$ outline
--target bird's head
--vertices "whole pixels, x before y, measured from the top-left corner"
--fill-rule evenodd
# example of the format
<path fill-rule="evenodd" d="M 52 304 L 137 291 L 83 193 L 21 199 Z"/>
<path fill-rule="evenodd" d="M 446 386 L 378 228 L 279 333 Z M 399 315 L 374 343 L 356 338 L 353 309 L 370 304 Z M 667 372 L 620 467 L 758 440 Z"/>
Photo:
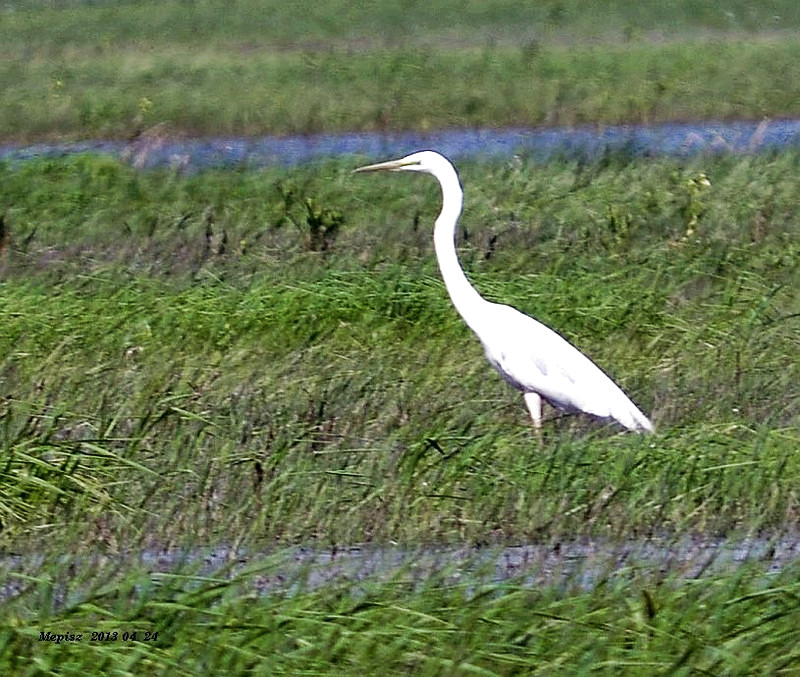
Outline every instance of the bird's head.
<path fill-rule="evenodd" d="M 438 170 L 444 166 L 452 167 L 448 160 L 438 153 L 433 151 L 421 151 L 409 155 L 399 159 L 360 167 L 354 170 L 354 173 L 382 171 L 414 171 L 438 175 Z"/>

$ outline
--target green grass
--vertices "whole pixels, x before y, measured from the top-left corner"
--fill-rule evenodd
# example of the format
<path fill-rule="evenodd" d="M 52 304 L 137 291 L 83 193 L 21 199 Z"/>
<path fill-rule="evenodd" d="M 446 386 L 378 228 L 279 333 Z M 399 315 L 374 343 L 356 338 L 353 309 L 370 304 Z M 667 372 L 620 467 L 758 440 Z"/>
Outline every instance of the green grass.
<path fill-rule="evenodd" d="M 577 416 L 550 420 L 542 449 L 531 433 L 521 398 L 494 375 L 446 297 L 429 240 L 439 192 L 426 176 L 353 177 L 354 158 L 294 169 L 141 173 L 112 159 L 81 157 L 0 167 L 5 239 L 0 286 L 0 514 L 3 550 L 46 559 L 2 578 L 21 593 L 3 601 L 0 665 L 6 674 L 184 674 L 261 669 L 273 673 L 498 674 L 611 671 L 626 673 L 791 674 L 797 663 L 797 588 L 793 566 L 768 579 L 756 565 L 686 581 L 679 570 L 648 565 L 612 572 L 588 590 L 572 579 L 539 583 L 433 579 L 409 585 L 405 568 L 386 580 L 305 588 L 302 569 L 292 593 L 258 594 L 264 582 L 287 575 L 286 566 L 258 557 L 244 570 L 224 569 L 205 579 L 190 561 L 165 574 L 137 562 L 141 550 L 208 548 L 218 544 L 280 554 L 286 546 L 396 543 L 405 547 L 601 539 L 612 543 L 650 537 L 793 538 L 798 510 L 798 263 L 794 182 L 800 157 L 791 152 L 759 157 L 630 160 L 621 155 L 595 163 L 464 163 L 466 207 L 460 257 L 477 287 L 489 298 L 509 302 L 556 327 L 609 371 L 656 422 L 657 434 L 639 437 Z M 91 631 L 140 631 L 136 642 L 88 642 Z M 87 633 L 81 644 L 38 642 L 40 631 Z M 159 633 L 157 642 L 143 642 L 144 629 Z"/>
<path fill-rule="evenodd" d="M 163 543 L 234 537 L 244 542 L 481 541 L 489 532 L 501 540 L 587 535 L 616 537 L 662 529 L 715 531 L 779 529 L 798 507 L 794 487 L 799 396 L 796 373 L 798 252 L 793 232 L 793 183 L 798 157 L 790 153 L 768 158 L 699 159 L 690 167 L 671 161 L 612 160 L 607 166 L 499 164 L 464 167 L 468 205 L 462 259 L 476 285 L 490 298 L 509 302 L 556 327 L 610 371 L 657 422 L 655 437 L 623 436 L 579 418 L 554 421 L 542 451 L 531 437 L 519 397 L 490 372 L 477 343 L 451 308 L 435 268 L 429 226 L 439 194 L 430 181 L 352 177 L 349 161 L 284 172 L 140 173 L 109 160 L 78 159 L 28 164 L 3 175 L 3 195 L 11 241 L 2 282 L 4 431 L 8 489 L 6 535 L 74 540 L 78 532 L 89 538 L 98 526 L 87 515 L 101 516 L 112 546 L 155 537 Z M 309 236 L 309 214 L 339 224 L 324 245 Z M 711 186 L 697 189 L 700 174 L 710 177 Z"/>
<path fill-rule="evenodd" d="M 14 610 L 5 614 L 5 627 L 0 632 L 2 666 L 6 674 L 101 674 L 144 675 L 246 674 L 254 670 L 267 674 L 509 675 L 590 674 L 795 674 L 798 663 L 798 587 L 796 566 L 767 580 L 750 566 L 724 578 L 692 580 L 658 576 L 636 567 L 625 567 L 589 593 L 568 585 L 561 589 L 528 585 L 521 581 L 479 585 L 456 583 L 443 574 L 423 583 L 415 582 L 413 571 L 402 571 L 387 582 L 340 583 L 314 590 L 302 585 L 292 593 L 253 594 L 260 576 L 269 580 L 271 569 L 268 562 L 227 582 L 177 577 L 138 571 L 119 583 L 106 571 L 95 572 L 102 581 L 84 601 L 71 603 L 57 615 L 42 614 L 40 623 L 32 626 Z M 52 586 L 41 580 L 29 600 L 43 610 L 52 602 Z M 39 641 L 40 633 L 85 633 L 81 641 L 58 643 Z M 91 641 L 91 632 L 118 632 L 118 641 Z M 137 641 L 122 641 L 122 632 L 137 632 Z M 145 632 L 157 633 L 156 640 L 144 641 Z"/>
<path fill-rule="evenodd" d="M 702 572 L 675 560 L 608 563 L 587 577 L 534 568 L 498 582 L 491 567 L 427 572 L 411 564 L 370 577 L 313 584 L 308 566 L 286 566 L 296 545 L 324 550 L 356 543 L 405 551 L 536 543 L 555 552 L 565 542 L 681 544 L 759 538 L 768 543 L 797 542 L 800 398 L 796 151 L 762 156 L 632 160 L 620 152 L 591 163 L 471 162 L 460 167 L 467 200 L 458 250 L 470 278 L 487 298 L 512 304 L 555 327 L 608 371 L 657 423 L 654 436 L 636 436 L 582 417 L 551 417 L 541 448 L 532 434 L 521 398 L 494 374 L 446 297 L 432 250 L 431 226 L 440 198 L 429 177 L 350 175 L 359 157 L 291 169 L 142 173 L 117 160 L 87 156 L 0 166 L 0 667 L 8 675 L 387 674 L 456 675 L 568 674 L 787 675 L 799 672 L 797 563 L 766 575 L 767 561 Z M 322 4 L 299 15 L 289 3 L 140 2 L 28 2 L 0 9 L 0 137 L 3 141 L 197 133 L 228 134 L 615 122 L 797 115 L 798 3 L 522 3 Z M 206 552 L 219 546 L 250 555 L 209 572 L 197 558 L 163 569 L 142 554 Z M 85 634 L 81 642 L 38 641 L 47 632 Z M 117 641 L 91 641 L 91 632 L 119 632 Z"/>
<path fill-rule="evenodd" d="M 800 25 L 796 2 L 776 2 L 767 7 L 702 5 L 670 6 L 668 21 L 660 3 L 623 5 L 615 11 L 586 11 L 585 3 L 538 3 L 527 9 L 514 2 L 464 8 L 462 4 L 433 3 L 401 9 L 387 2 L 360 11 L 328 4 L 300 17 L 287 4 L 233 3 L 221 14 L 214 3 L 140 3 L 52 9 L 42 8 L 1 12 L 0 77 L 0 140 L 17 142 L 97 137 L 129 138 L 156 127 L 158 133 L 219 135 L 309 133 L 339 131 L 523 125 L 558 125 L 722 118 L 798 116 L 800 45 L 793 27 Z"/>
<path fill-rule="evenodd" d="M 273 1 L 239 0 L 222 7 L 209 0 L 197 0 L 191 3 L 144 0 L 124 2 L 64 0 L 58 2 L 22 0 L 3 10 L 2 17 L 10 38 L 2 49 L 46 47 L 50 49 L 85 47 L 101 47 L 147 43 L 162 45 L 219 45 L 263 43 L 277 49 L 325 49 L 328 44 L 385 47 L 394 44 L 483 44 L 489 40 L 502 43 L 524 43 L 531 39 L 629 39 L 639 36 L 682 37 L 713 32 L 746 34 L 787 31 L 800 27 L 800 10 L 791 0 L 773 0 L 756 5 L 740 0 L 721 5 L 710 0 L 673 2 L 668 6 L 655 2 L 600 2 L 589 6 L 576 0 L 530 4 L 522 4 L 506 0 L 467 3 L 442 0 L 432 3 L 411 3 L 379 2 L 365 5 L 339 0 L 298 12 L 294 6 Z"/>

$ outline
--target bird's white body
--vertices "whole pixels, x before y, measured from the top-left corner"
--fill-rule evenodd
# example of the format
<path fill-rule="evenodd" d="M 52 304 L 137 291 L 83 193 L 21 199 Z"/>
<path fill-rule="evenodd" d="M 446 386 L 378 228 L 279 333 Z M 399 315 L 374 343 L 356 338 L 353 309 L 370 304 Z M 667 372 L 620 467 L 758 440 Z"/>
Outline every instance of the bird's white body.
<path fill-rule="evenodd" d="M 478 335 L 483 345 L 488 360 L 511 385 L 527 394 L 535 393 L 553 405 L 569 412 L 585 412 L 601 418 L 613 418 L 631 430 L 652 430 L 649 421 L 614 382 L 588 358 L 553 330 L 515 309 L 502 304 L 491 304 L 486 313 L 485 324 Z M 528 408 L 541 406 L 526 397 Z"/>
<path fill-rule="evenodd" d="M 639 431 L 652 431 L 651 423 L 614 382 L 588 358 L 553 330 L 510 306 L 490 302 L 483 298 L 468 281 L 458 261 L 454 241 L 456 225 L 462 207 L 463 195 L 459 179 L 454 167 L 446 158 L 432 151 L 422 151 L 394 161 L 363 167 L 355 171 L 418 171 L 433 175 L 439 181 L 442 191 L 443 205 L 434 228 L 434 244 L 441 272 L 450 297 L 458 312 L 482 343 L 487 358 L 509 384 L 522 391 L 535 426 L 540 427 L 542 398 L 560 409 L 572 412 L 585 412 L 601 418 L 613 418 L 628 429 Z"/>

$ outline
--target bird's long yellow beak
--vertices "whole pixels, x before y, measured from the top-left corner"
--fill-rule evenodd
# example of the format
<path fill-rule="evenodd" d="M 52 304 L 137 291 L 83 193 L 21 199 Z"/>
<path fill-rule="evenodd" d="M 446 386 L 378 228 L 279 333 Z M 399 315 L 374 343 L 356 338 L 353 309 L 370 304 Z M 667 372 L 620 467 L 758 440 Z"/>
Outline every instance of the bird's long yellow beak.
<path fill-rule="evenodd" d="M 360 167 L 353 170 L 353 173 L 371 172 L 378 171 L 394 171 L 401 170 L 405 167 L 419 163 L 412 160 L 404 158 L 401 159 L 378 163 Z"/>

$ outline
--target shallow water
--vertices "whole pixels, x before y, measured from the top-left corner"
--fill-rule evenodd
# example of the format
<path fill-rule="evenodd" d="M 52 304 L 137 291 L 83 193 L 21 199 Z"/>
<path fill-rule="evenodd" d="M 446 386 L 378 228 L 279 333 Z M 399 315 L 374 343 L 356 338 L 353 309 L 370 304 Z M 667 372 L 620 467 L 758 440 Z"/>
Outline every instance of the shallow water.
<path fill-rule="evenodd" d="M 566 587 L 589 590 L 613 577 L 629 577 L 634 571 L 641 570 L 685 578 L 693 578 L 730 572 L 746 563 L 756 564 L 766 574 L 775 574 L 791 563 L 800 559 L 800 538 L 748 539 L 734 542 L 722 540 L 682 538 L 676 542 L 657 539 L 619 543 L 590 540 L 544 545 L 531 544 L 514 546 L 477 548 L 468 546 L 445 548 L 357 547 L 340 550 L 298 549 L 282 554 L 287 557 L 281 576 L 266 576 L 257 581 L 262 592 L 288 587 L 316 588 L 333 582 L 355 584 L 385 580 L 422 584 L 437 577 L 447 583 L 472 586 L 513 582 L 518 585 Z M 213 567 L 213 561 L 207 559 L 206 566 Z M 243 554 L 242 562 L 252 562 Z"/>
<path fill-rule="evenodd" d="M 530 544 L 501 547 L 437 547 L 363 546 L 322 549 L 298 547 L 268 552 L 252 552 L 224 545 L 193 550 L 146 550 L 136 553 L 82 557 L 57 556 L 54 562 L 42 555 L 7 555 L 0 557 L 0 601 L 7 601 L 38 586 L 29 577 L 46 579 L 53 585 L 55 605 L 73 603 L 84 594 L 95 571 L 143 571 L 155 576 L 175 573 L 185 577 L 190 588 L 210 579 L 235 580 L 256 594 L 313 590 L 329 584 L 347 585 L 355 593 L 364 585 L 389 581 L 419 588 L 434 580 L 439 584 L 464 586 L 468 591 L 487 585 L 511 584 L 529 587 L 551 587 L 583 591 L 620 579 L 627 580 L 636 573 L 690 579 L 730 573 L 747 563 L 768 578 L 800 559 L 800 533 L 771 538 L 755 537 L 736 540 L 704 537 L 654 538 L 618 543 L 591 539 L 547 544 Z"/>
<path fill-rule="evenodd" d="M 225 167 L 290 166 L 345 155 L 356 155 L 371 159 L 392 158 L 425 148 L 433 148 L 456 160 L 468 158 L 508 158 L 519 154 L 541 162 L 556 157 L 592 160 L 611 152 L 623 152 L 633 156 L 668 155 L 685 157 L 703 153 L 753 153 L 800 147 L 800 120 L 776 120 L 759 122 L 695 123 L 673 123 L 657 125 L 627 125 L 566 128 L 441 130 L 428 133 L 353 133 L 279 137 L 174 139 L 154 133 L 146 134 L 131 142 L 91 141 L 76 143 L 0 147 L 0 159 L 17 162 L 35 158 L 65 156 L 84 153 L 99 153 L 123 157 L 139 168 L 175 167 L 190 170 Z"/>

